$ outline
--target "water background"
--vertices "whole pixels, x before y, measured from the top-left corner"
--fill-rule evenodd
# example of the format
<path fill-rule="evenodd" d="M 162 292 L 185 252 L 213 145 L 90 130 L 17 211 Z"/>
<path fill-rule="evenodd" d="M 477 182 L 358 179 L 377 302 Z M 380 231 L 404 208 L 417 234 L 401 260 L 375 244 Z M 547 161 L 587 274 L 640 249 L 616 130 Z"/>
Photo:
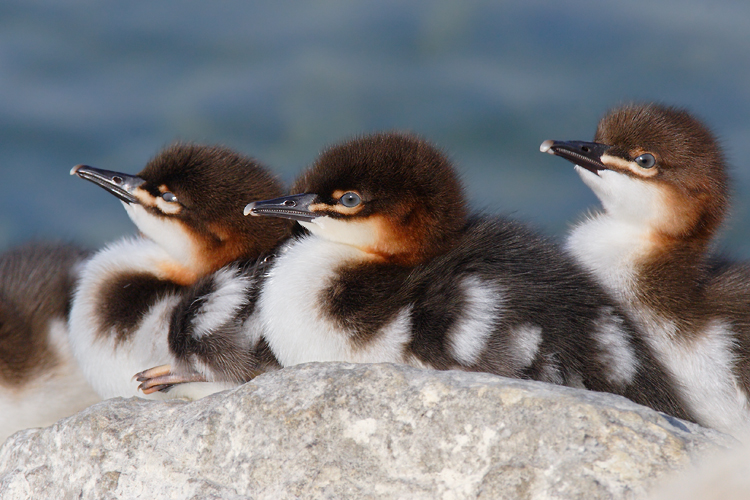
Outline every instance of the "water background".
<path fill-rule="evenodd" d="M 750 3 L 744 0 L 526 1 L 253 1 L 136 0 L 125 2 L 99 1 L 5 0 L 0 5 L 0 250 L 28 240 L 62 238 L 95 248 L 135 230 L 118 201 L 100 188 L 69 175 L 70 167 L 80 163 L 136 174 L 159 149 L 176 139 L 228 145 L 265 162 L 288 183 L 325 145 L 370 131 L 402 129 L 419 133 L 448 151 L 461 172 L 474 208 L 515 216 L 559 238 L 596 200 L 565 161 L 538 152 L 543 139 L 591 139 L 598 119 L 610 107 L 628 101 L 654 100 L 691 109 L 721 137 L 734 172 L 735 191 L 733 216 L 721 244 L 736 256 L 750 258 Z"/>

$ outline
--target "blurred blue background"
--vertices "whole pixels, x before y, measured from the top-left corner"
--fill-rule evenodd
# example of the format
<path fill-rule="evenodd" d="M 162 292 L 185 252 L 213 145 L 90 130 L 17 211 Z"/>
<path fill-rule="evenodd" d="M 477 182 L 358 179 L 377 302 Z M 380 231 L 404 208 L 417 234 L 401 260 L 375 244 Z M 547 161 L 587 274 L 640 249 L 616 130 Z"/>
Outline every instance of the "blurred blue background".
<path fill-rule="evenodd" d="M 117 200 L 99 188 L 69 175 L 70 167 L 79 163 L 136 174 L 160 148 L 177 139 L 229 145 L 272 166 L 287 183 L 328 144 L 364 132 L 401 128 L 419 133 L 447 150 L 460 168 L 473 206 L 518 217 L 559 238 L 596 200 L 565 161 L 538 152 L 543 139 L 591 139 L 599 117 L 611 106 L 633 100 L 654 100 L 691 109 L 723 139 L 735 181 L 734 213 L 721 244 L 737 256 L 750 257 L 750 3 L 744 0 L 666 1 L 397 1 L 393 0 L 296 2 L 136 0 L 125 2 L 2 0 L 0 12 L 0 250 L 33 238 L 66 238 L 94 248 L 135 230 Z"/>

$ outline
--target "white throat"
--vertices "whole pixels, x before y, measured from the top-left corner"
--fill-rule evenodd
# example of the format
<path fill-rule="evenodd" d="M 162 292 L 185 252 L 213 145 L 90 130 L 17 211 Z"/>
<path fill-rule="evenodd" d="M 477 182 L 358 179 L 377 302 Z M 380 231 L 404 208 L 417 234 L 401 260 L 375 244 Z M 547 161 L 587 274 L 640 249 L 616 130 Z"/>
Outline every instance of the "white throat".
<path fill-rule="evenodd" d="M 576 165 L 575 169 L 585 184 L 590 187 L 600 200 L 605 211 L 608 215 L 623 222 L 647 229 L 655 226 L 664 215 L 665 205 L 662 192 L 653 183 L 611 170 L 600 170 L 597 174 Z"/>
<path fill-rule="evenodd" d="M 197 254 L 193 238 L 188 234 L 183 225 L 173 219 L 166 217 L 159 217 L 150 213 L 139 204 L 131 204 L 122 202 L 128 215 L 142 233 L 161 247 L 171 257 L 178 263 L 184 267 L 191 269 L 196 267 L 195 259 Z"/>
<path fill-rule="evenodd" d="M 620 297 L 632 287 L 636 264 L 652 250 L 654 243 L 654 230 L 664 218 L 669 207 L 665 206 L 663 193 L 651 183 L 609 170 L 601 170 L 598 175 L 576 165 L 576 170 L 584 181 L 601 200 L 604 211 L 590 215 L 573 229 L 566 242 L 567 249 L 581 265 L 594 274 L 611 292 Z"/>
<path fill-rule="evenodd" d="M 378 226 L 371 220 L 360 220 L 338 219 L 327 216 L 322 216 L 316 218 L 309 222 L 300 222 L 300 224 L 314 234 L 322 239 L 354 246 L 359 248 L 376 247 L 379 240 Z"/>

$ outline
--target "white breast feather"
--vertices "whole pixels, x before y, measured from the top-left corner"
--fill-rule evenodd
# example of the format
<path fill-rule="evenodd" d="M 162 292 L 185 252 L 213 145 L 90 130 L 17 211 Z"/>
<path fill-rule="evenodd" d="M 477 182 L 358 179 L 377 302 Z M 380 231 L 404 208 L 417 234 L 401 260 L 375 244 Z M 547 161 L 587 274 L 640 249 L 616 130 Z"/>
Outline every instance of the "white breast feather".
<path fill-rule="evenodd" d="M 621 291 L 632 287 L 634 272 L 633 267 L 634 263 L 641 254 L 639 241 L 646 237 L 641 229 L 629 223 L 616 220 L 605 214 L 596 214 L 573 229 L 566 242 L 566 250 L 585 268 L 596 276 L 600 283 L 617 298 L 621 298 Z"/>
<path fill-rule="evenodd" d="M 356 346 L 351 340 L 355 333 L 343 328 L 322 310 L 321 294 L 330 285 L 339 267 L 370 258 L 353 246 L 332 242 L 313 236 L 291 243 L 279 255 L 265 283 L 258 303 L 259 317 L 264 336 L 280 363 L 284 366 L 316 361 L 379 362 L 399 362 L 403 360 L 402 346 L 410 339 L 410 319 L 408 310 L 401 311 L 392 322 L 385 326 L 368 346 Z"/>
<path fill-rule="evenodd" d="M 667 321 L 653 321 L 649 327 L 647 340 L 671 374 L 677 381 L 684 399 L 699 420 L 701 424 L 726 432 L 733 433 L 745 428 L 750 422 L 750 416 L 747 397 L 741 389 L 731 368 L 736 364 L 733 353 L 733 334 L 730 328 L 720 320 L 714 320 L 692 343 L 682 339 L 675 339 L 675 325 Z"/>
<path fill-rule="evenodd" d="M 680 394 L 702 424 L 728 432 L 736 431 L 750 421 L 750 412 L 747 399 L 732 371 L 734 365 L 733 352 L 733 336 L 728 325 L 717 319 L 697 335 L 693 343 L 679 337 L 674 323 L 663 318 L 647 308 L 637 300 L 635 293 L 635 264 L 648 246 L 646 233 L 643 228 L 607 214 L 598 214 L 576 227 L 568 238 L 566 248 L 584 267 L 594 274 L 600 283 L 628 310 L 658 358 L 677 382 Z"/>
<path fill-rule="evenodd" d="M 140 323 L 137 331 L 131 334 L 125 342 L 116 345 L 114 332 L 100 334 L 100 292 L 102 284 L 122 273 L 153 272 L 160 262 L 172 259 L 156 244 L 146 238 L 123 238 L 110 245 L 92 257 L 83 267 L 78 287 L 75 293 L 69 323 L 71 347 L 85 377 L 91 386 L 102 398 L 135 396 L 151 399 L 166 399 L 178 397 L 194 398 L 206 394 L 205 384 L 183 384 L 168 392 L 157 392 L 147 396 L 137 390 L 138 382 L 132 380 L 133 374 L 155 366 L 175 363 L 168 349 L 168 335 L 170 316 L 180 297 L 174 295 L 166 297 L 154 305 Z M 222 386 L 208 393 L 225 388 Z"/>

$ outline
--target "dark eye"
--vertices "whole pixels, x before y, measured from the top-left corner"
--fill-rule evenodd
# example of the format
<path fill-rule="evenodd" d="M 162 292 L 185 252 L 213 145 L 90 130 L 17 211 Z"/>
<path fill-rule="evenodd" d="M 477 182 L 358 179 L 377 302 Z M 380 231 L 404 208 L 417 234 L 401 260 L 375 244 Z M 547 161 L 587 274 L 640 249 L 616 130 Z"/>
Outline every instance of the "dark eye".
<path fill-rule="evenodd" d="M 169 192 L 164 192 L 162 195 L 163 200 L 171 203 L 172 202 L 177 202 L 177 198 L 173 193 Z"/>
<path fill-rule="evenodd" d="M 641 167 L 647 169 L 651 168 L 655 165 L 656 161 L 655 157 L 651 153 L 646 153 L 637 157 L 634 161 Z"/>
<path fill-rule="evenodd" d="M 341 204 L 347 207 L 355 207 L 361 203 L 361 198 L 357 193 L 351 192 L 346 192 L 340 199 Z"/>

